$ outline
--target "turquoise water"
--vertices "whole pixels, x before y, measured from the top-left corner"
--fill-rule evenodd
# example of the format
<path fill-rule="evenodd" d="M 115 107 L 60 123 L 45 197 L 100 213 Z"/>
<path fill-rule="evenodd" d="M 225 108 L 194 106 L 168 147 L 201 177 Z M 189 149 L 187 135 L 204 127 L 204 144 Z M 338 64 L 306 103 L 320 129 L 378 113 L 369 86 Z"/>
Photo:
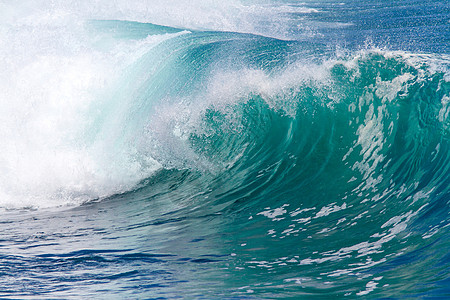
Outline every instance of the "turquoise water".
<path fill-rule="evenodd" d="M 330 1 L 304 2 L 234 1 L 222 5 L 213 1 L 126 2 L 102 3 L 0 3 L 0 64 L 1 142 L 0 171 L 0 295 L 5 298 L 258 299 L 286 298 L 301 299 L 356 298 L 381 299 L 450 297 L 449 279 L 450 119 L 449 4 L 445 1 L 369 1 Z"/>

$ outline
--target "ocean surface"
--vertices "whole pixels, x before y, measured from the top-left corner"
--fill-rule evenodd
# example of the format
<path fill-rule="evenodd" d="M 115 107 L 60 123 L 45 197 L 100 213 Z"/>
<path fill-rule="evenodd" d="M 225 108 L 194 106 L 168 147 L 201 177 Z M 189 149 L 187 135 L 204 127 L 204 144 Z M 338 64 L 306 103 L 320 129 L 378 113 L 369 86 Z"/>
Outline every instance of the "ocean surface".
<path fill-rule="evenodd" d="M 449 0 L 315 0 L 311 1 L 239 0 L 222 1 L 210 0 L 20 1 L 0 0 L 0 298 L 26 299 L 449 299 L 450 295 L 450 6 Z"/>

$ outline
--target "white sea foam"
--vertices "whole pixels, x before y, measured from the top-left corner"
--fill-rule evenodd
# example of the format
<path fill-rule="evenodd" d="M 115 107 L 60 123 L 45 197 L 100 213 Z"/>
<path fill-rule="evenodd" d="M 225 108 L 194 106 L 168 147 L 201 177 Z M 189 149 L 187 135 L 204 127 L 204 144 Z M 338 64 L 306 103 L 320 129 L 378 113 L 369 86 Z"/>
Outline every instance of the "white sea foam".
<path fill-rule="evenodd" d="M 102 111 L 93 111 L 100 99 L 105 96 L 127 67 L 154 46 L 181 33 L 152 36 L 142 40 L 122 42 L 118 41 L 114 47 L 106 49 L 98 49 L 91 43 L 83 21 L 56 10 L 32 9 L 23 4 L 21 15 L 12 13 L 10 18 L 16 17 L 17 23 L 0 24 L 0 110 L 1 165 L 0 170 L 0 206 L 9 208 L 58 206 L 68 204 L 75 204 L 88 200 L 104 197 L 129 190 L 138 182 L 161 166 L 149 157 L 137 159 L 132 145 L 123 145 L 126 149 L 115 149 L 112 140 L 121 133 L 111 131 L 120 124 L 98 130 L 107 131 L 111 139 L 93 142 L 87 131 L 92 128 L 96 117 Z M 103 98 L 102 103 L 107 106 L 109 100 Z M 22 13 L 30 10 L 30 15 Z"/>

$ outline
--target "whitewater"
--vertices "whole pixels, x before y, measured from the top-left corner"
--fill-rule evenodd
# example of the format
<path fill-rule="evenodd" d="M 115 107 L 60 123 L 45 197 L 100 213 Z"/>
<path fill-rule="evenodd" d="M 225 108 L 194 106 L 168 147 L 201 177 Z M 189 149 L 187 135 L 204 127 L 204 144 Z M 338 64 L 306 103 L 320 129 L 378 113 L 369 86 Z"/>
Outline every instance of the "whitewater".
<path fill-rule="evenodd" d="M 192 0 L 148 1 L 0 1 L 0 296 L 4 298 L 251 299 L 290 298 L 294 299 L 361 298 L 365 299 L 450 298 L 450 139 L 450 6 L 447 0 L 355 1 Z"/>

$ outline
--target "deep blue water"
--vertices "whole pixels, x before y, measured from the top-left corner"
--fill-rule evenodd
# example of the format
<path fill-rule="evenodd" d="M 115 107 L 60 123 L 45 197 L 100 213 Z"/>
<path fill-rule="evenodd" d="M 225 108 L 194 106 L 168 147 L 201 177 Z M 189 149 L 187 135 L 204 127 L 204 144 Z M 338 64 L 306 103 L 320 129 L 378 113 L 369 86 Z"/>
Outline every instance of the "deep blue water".
<path fill-rule="evenodd" d="M 20 3 L 0 2 L 0 224 L 0 296 L 4 298 L 231 299 L 299 299 L 360 298 L 365 299 L 450 298 L 450 208 L 450 6 L 448 1 L 231 1 L 225 4 L 212 1 L 179 1 L 163 3 L 140 1 L 46 3 L 42 1 Z"/>

